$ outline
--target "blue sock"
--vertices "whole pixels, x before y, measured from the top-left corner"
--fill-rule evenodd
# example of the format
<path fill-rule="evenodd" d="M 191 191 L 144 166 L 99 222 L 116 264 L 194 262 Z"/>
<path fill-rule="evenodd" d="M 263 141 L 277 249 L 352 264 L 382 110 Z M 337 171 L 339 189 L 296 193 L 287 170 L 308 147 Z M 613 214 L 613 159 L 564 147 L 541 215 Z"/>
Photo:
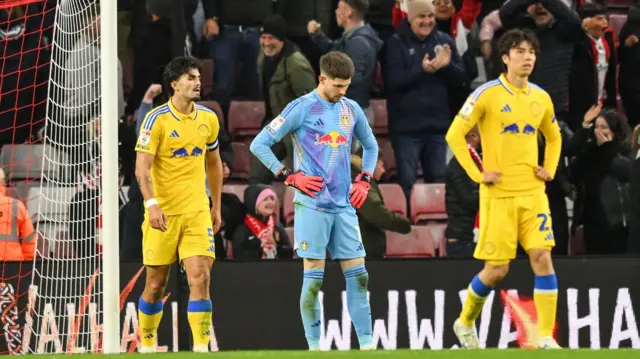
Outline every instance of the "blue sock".
<path fill-rule="evenodd" d="M 320 321 L 320 304 L 318 299 L 318 295 L 323 282 L 324 269 L 312 269 L 308 270 L 304 270 L 303 282 L 300 299 L 300 308 L 302 320 L 308 345 L 310 350 L 315 350 L 319 349 L 320 334 L 321 330 Z"/>
<path fill-rule="evenodd" d="M 373 344 L 371 311 L 367 295 L 368 283 L 369 275 L 363 263 L 344 271 L 346 283 L 347 301 L 348 311 L 354 325 L 360 346 L 362 348 Z"/>

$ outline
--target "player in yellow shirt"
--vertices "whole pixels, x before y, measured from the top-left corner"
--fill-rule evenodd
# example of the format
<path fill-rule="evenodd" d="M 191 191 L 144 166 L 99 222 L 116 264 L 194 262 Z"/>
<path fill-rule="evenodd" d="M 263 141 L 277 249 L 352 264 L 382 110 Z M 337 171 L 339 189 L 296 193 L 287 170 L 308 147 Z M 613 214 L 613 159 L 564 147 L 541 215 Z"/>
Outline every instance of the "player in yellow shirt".
<path fill-rule="evenodd" d="M 147 353 L 156 351 L 157 331 L 162 315 L 163 304 L 162 299 L 169 275 L 170 265 L 179 258 L 186 271 L 190 289 L 188 308 L 188 320 L 192 330 L 194 345 L 193 350 L 197 352 L 208 352 L 212 307 L 209 290 L 211 269 L 215 258 L 214 234 L 219 230 L 221 223 L 220 204 L 223 173 L 218 147 L 219 122 L 214 112 L 195 103 L 200 97 L 202 67 L 199 61 L 193 58 L 179 57 L 171 61 L 164 69 L 164 80 L 172 97 L 167 102 L 148 113 L 142 124 L 137 144 L 136 177 L 145 200 L 145 218 L 142 226 L 143 236 L 143 261 L 146 268 L 146 279 L 145 288 L 139 301 L 139 312 L 141 352 Z M 210 212 L 205 186 L 207 176 L 213 204 Z"/>
<path fill-rule="evenodd" d="M 551 249 L 555 246 L 548 201 L 545 191 L 545 181 L 550 181 L 555 174 L 561 151 L 561 137 L 550 96 L 543 90 L 527 80 L 533 70 L 540 45 L 533 31 L 516 29 L 506 32 L 499 41 L 500 54 L 507 71 L 498 79 L 482 85 L 472 93 L 454 120 L 447 134 L 446 139 L 458 161 L 474 181 L 480 183 L 479 238 L 474 254 L 475 258 L 485 261 L 484 269 L 471 281 L 460 317 L 454 324 L 454 331 L 463 347 L 475 349 L 480 347 L 474 325 L 487 296 L 508 272 L 510 260 L 515 259 L 518 242 L 527 251 L 535 277 L 534 301 L 536 306 L 539 327 L 538 348 L 560 348 L 553 337 L 557 303 L 557 282 L 551 258 Z M 477 124 L 479 128 L 482 147 L 484 172 L 480 172 L 468 150 L 464 135 Z M 547 142 L 543 167 L 538 166 L 538 131 L 542 132 Z"/>

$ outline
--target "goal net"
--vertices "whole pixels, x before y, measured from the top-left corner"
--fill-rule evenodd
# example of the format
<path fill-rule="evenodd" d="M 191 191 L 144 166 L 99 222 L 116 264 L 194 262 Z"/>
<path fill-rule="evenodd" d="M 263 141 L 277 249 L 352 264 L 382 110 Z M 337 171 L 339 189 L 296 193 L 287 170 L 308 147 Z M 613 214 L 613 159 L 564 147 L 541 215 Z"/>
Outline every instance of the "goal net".
<path fill-rule="evenodd" d="M 8 195 L 21 199 L 31 216 L 36 244 L 34 261 L 4 262 L 0 284 L 0 332 L 7 340 L 0 340 L 0 348 L 6 344 L 6 354 L 102 352 L 103 344 L 103 323 L 114 324 L 110 317 L 117 316 L 117 307 L 104 308 L 103 299 L 107 284 L 103 277 L 105 271 L 102 234 L 103 193 L 108 189 L 102 183 L 104 166 L 102 117 L 107 118 L 117 126 L 117 111 L 103 112 L 103 73 L 100 0 L 0 0 L 0 47 L 1 83 L 0 140 L 2 144 L 2 165 L 8 180 Z M 117 183 L 117 146 L 115 146 L 115 170 Z M 108 195 L 118 197 L 117 188 L 112 194 L 113 184 Z M 119 267 L 116 257 L 111 265 Z M 117 78 L 117 70 L 109 75 Z M 118 302 L 117 293 L 111 302 Z M 4 220 L 0 207 L 0 222 Z"/>

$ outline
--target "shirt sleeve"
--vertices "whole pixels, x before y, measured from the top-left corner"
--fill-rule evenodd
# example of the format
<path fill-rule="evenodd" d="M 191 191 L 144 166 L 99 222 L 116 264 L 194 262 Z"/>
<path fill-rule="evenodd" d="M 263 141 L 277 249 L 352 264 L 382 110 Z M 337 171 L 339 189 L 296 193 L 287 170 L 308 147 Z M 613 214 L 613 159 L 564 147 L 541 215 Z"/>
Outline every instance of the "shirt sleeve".
<path fill-rule="evenodd" d="M 160 114 L 155 111 L 151 111 L 146 116 L 142 124 L 136 145 L 135 150 L 139 152 L 150 153 L 148 154 L 156 155 L 157 150 L 160 143 L 162 129 L 162 125 L 159 118 Z"/>
<path fill-rule="evenodd" d="M 209 117 L 210 119 L 210 132 L 209 136 L 207 140 L 207 151 L 213 152 L 219 148 L 218 133 L 219 135 L 219 121 L 216 114 L 211 113 Z"/>
<path fill-rule="evenodd" d="M 450 147 L 454 155 L 460 164 L 472 180 L 478 183 L 482 182 L 483 176 L 478 168 L 470 154 L 466 140 L 466 134 L 477 124 L 481 121 L 484 116 L 485 110 L 483 102 L 480 96 L 480 92 L 476 90 L 467 100 L 455 118 L 446 135 L 446 140 Z"/>
<path fill-rule="evenodd" d="M 543 168 L 554 178 L 559 162 L 562 149 L 562 138 L 558 122 L 554 112 L 554 107 L 551 99 L 548 95 L 544 106 L 545 110 L 544 115 L 539 128 L 545 138 L 546 142 Z"/>
<path fill-rule="evenodd" d="M 272 145 L 282 140 L 285 135 L 298 129 L 302 125 L 306 111 L 305 98 L 300 98 L 287 105 L 280 115 L 271 121 L 256 137 L 252 142 L 250 148 L 251 152 L 268 168 L 274 173 L 278 173 L 283 167 L 271 149 Z"/>
<path fill-rule="evenodd" d="M 354 126 L 354 135 L 360 142 L 363 148 L 362 166 L 363 172 L 367 172 L 371 174 L 374 172 L 378 158 L 378 144 L 362 108 L 354 102 L 353 106 L 356 113 L 356 118 Z"/>

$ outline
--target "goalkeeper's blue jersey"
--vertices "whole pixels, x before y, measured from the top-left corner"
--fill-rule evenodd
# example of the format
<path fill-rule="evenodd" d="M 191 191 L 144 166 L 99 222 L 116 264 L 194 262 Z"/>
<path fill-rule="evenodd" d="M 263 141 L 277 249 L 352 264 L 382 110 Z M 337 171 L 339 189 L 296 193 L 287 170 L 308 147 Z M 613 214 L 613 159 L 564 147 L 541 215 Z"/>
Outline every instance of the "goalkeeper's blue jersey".
<path fill-rule="evenodd" d="M 284 136 L 290 133 L 293 144 L 293 172 L 302 172 L 307 175 L 323 177 L 324 181 L 324 189 L 312 198 L 297 191 L 293 202 L 312 208 L 328 212 L 339 213 L 351 207 L 349 200 L 349 192 L 351 184 L 351 169 L 350 165 L 352 142 L 354 135 L 364 146 L 363 171 L 373 173 L 377 160 L 378 150 L 377 143 L 363 111 L 356 102 L 344 97 L 338 102 L 334 103 L 325 100 L 315 90 L 289 103 L 282 113 L 267 125 L 254 140 L 250 149 L 274 174 L 282 169 L 282 165 L 270 149 L 272 145 L 282 140 Z"/>

